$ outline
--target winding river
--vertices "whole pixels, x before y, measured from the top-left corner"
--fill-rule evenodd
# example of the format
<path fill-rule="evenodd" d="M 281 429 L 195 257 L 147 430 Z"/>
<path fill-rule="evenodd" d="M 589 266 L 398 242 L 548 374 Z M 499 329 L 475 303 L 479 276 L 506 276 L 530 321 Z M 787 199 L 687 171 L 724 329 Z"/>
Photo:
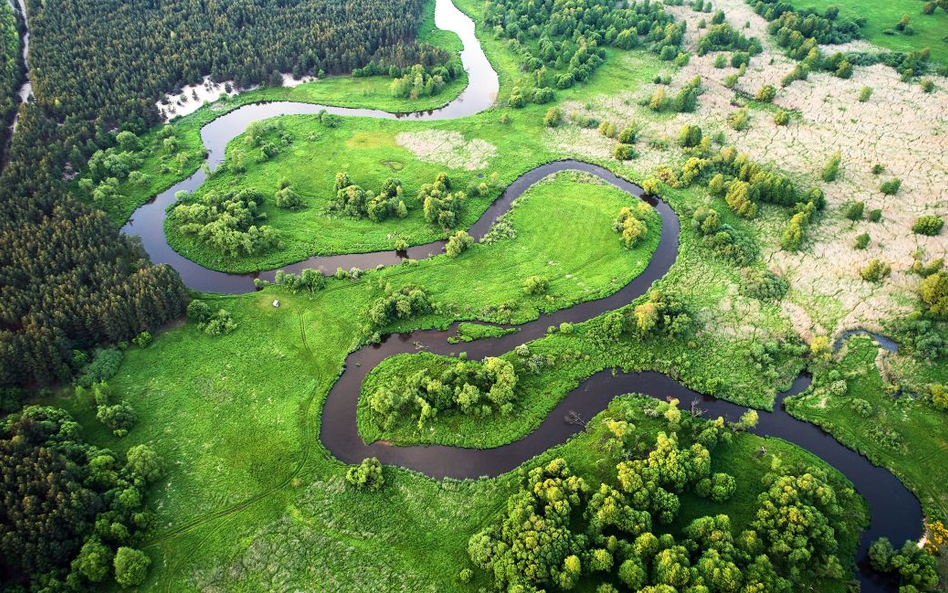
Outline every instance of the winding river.
<path fill-rule="evenodd" d="M 659 372 L 617 373 L 608 368 L 591 376 L 570 392 L 533 433 L 515 442 L 489 450 L 439 446 L 396 447 L 382 443 L 364 444 L 354 421 L 363 378 L 384 359 L 394 354 L 414 352 L 420 347 L 437 354 L 455 354 L 462 348 L 472 359 L 498 355 L 544 335 L 549 326 L 565 322 L 580 322 L 625 305 L 646 292 L 653 282 L 665 275 L 677 258 L 680 221 L 667 202 L 643 195 L 642 189 L 599 166 L 575 161 L 561 161 L 539 166 L 514 181 L 469 230 L 478 241 L 518 196 L 547 175 L 567 169 L 587 172 L 654 206 L 662 219 L 660 244 L 645 271 L 613 295 L 541 316 L 503 337 L 453 346 L 446 339 L 456 331 L 456 324 L 447 330 L 429 330 L 389 336 L 380 344 L 366 346 L 348 355 L 343 373 L 333 386 L 324 405 L 320 439 L 336 458 L 351 464 L 373 456 L 384 462 L 416 470 L 435 478 L 471 478 L 500 475 L 567 439 L 583 427 L 564 421 L 569 411 L 589 420 L 618 395 L 635 391 L 655 398 L 676 397 L 686 406 L 695 400 L 707 416 L 737 418 L 746 408 L 694 392 Z M 869 568 L 865 555 L 870 541 L 884 535 L 896 543 L 920 537 L 922 517 L 919 501 L 894 475 L 847 448 L 814 425 L 794 419 L 784 410 L 783 399 L 803 391 L 811 384 L 808 375 L 800 375 L 778 398 L 775 413 L 762 413 L 755 434 L 781 438 L 812 452 L 846 476 L 870 505 L 871 525 L 862 535 L 859 553 L 859 578 L 864 593 L 895 590 L 892 582 L 881 578 Z M 469 87 L 451 103 L 434 111 L 405 114 L 288 102 L 252 104 L 236 109 L 202 128 L 201 137 L 208 150 L 208 164 L 211 169 L 223 162 L 226 144 L 254 122 L 281 115 L 317 113 L 324 110 L 337 115 L 381 118 L 448 119 L 465 117 L 489 108 L 497 96 L 498 79 L 474 34 L 474 23 L 448 0 L 437 0 L 435 20 L 438 27 L 458 33 L 464 45 L 461 57 L 469 75 Z M 173 265 L 189 288 L 207 292 L 238 293 L 254 291 L 254 277 L 273 278 L 274 270 L 245 275 L 228 274 L 207 269 L 176 253 L 166 242 L 163 230 L 165 211 L 178 191 L 194 191 L 205 181 L 205 172 L 200 170 L 135 211 L 121 232 L 140 237 L 153 262 Z M 420 259 L 441 253 L 444 242 L 434 242 L 401 252 L 390 251 L 313 257 L 282 269 L 296 272 L 307 267 L 331 272 L 338 268 L 368 268 L 399 263 L 405 257 Z M 880 335 L 877 340 L 889 350 L 898 346 Z"/>

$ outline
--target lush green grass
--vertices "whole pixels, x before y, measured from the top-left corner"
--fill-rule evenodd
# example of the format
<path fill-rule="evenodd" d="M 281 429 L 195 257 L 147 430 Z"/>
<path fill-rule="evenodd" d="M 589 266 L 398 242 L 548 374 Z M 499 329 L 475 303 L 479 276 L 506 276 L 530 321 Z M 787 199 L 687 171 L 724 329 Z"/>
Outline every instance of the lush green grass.
<path fill-rule="evenodd" d="M 886 2 L 855 0 L 791 0 L 792 4 L 798 8 L 815 8 L 822 11 L 831 6 L 839 6 L 840 15 L 854 19 L 862 17 L 868 22 L 862 29 L 863 36 L 872 43 L 891 50 L 909 52 L 930 48 L 932 61 L 937 64 L 948 65 L 948 13 L 938 8 L 933 15 L 925 15 L 921 12 L 925 2 L 914 0 L 905 0 L 894 2 Z M 884 30 L 893 30 L 902 17 L 907 14 L 910 18 L 910 24 L 917 32 L 910 36 L 897 32 L 893 35 L 883 34 Z"/>
<path fill-rule="evenodd" d="M 458 325 L 456 338 L 449 338 L 449 343 L 453 339 L 456 343 L 465 342 L 469 342 L 481 339 L 500 337 L 517 331 L 516 328 L 506 328 L 498 326 L 476 323 L 463 322 Z"/>
<path fill-rule="evenodd" d="M 821 426 L 846 445 L 864 454 L 876 464 L 884 466 L 900 478 L 921 499 L 926 517 L 948 519 L 948 492 L 944 486 L 948 481 L 948 465 L 944 461 L 948 455 L 948 437 L 945 432 L 946 413 L 935 409 L 927 402 L 913 399 L 908 395 L 896 396 L 887 390 L 876 363 L 877 347 L 865 336 L 850 339 L 846 356 L 816 376 L 813 388 L 788 402 L 788 410 L 795 416 Z M 828 382 L 833 371 L 847 380 L 848 388 L 843 396 L 832 396 L 819 386 Z M 926 373 L 931 382 L 948 383 L 948 364 L 929 365 Z M 855 412 L 852 406 L 855 399 L 867 401 L 873 410 L 865 417 Z M 879 430 L 896 435 L 897 443 L 881 437 Z M 914 376 L 922 372 L 915 368 Z"/>

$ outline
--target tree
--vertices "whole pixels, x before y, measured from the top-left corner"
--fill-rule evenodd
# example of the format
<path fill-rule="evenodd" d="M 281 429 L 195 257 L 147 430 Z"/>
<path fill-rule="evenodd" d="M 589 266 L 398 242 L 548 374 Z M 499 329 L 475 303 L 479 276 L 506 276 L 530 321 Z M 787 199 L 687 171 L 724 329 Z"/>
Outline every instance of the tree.
<path fill-rule="evenodd" d="M 160 478 L 163 471 L 162 463 L 160 458 L 156 452 L 150 447 L 144 444 L 140 444 L 129 448 L 126 454 L 127 463 L 126 467 L 129 473 L 144 480 L 146 483 L 153 482 Z"/>
<path fill-rule="evenodd" d="M 530 295 L 539 295 L 545 293 L 549 286 L 549 281 L 546 277 L 535 275 L 524 279 L 522 283 L 524 293 Z"/>
<path fill-rule="evenodd" d="M 129 547 L 122 546 L 118 548 L 114 560 L 115 580 L 121 585 L 127 587 L 132 587 L 140 585 L 144 582 L 151 562 L 150 558 L 143 552 Z"/>
<path fill-rule="evenodd" d="M 102 582 L 110 573 L 110 565 L 113 559 L 113 551 L 96 536 L 93 536 L 84 543 L 79 554 L 72 564 L 72 569 L 91 582 L 96 583 Z"/>
<path fill-rule="evenodd" d="M 689 148 L 698 146 L 701 142 L 703 134 L 700 126 L 688 124 L 682 127 L 679 134 L 679 145 L 684 148 Z"/>
<path fill-rule="evenodd" d="M 769 103 L 773 101 L 776 95 L 776 88 L 772 85 L 768 84 L 763 86 L 759 89 L 755 95 L 755 99 L 758 101 Z"/>
<path fill-rule="evenodd" d="M 544 117 L 544 125 L 547 127 L 556 127 L 562 120 L 562 113 L 560 109 L 555 107 L 550 107 L 547 111 Z"/>
<path fill-rule="evenodd" d="M 920 293 L 922 301 L 926 309 L 927 313 L 937 318 L 948 318 L 948 273 L 940 271 L 929 276 L 922 281 L 920 289 Z"/>
<path fill-rule="evenodd" d="M 944 220 L 939 217 L 931 215 L 925 215 L 918 218 L 913 224 L 912 229 L 914 233 L 929 236 L 934 236 L 939 234 L 944 225 Z"/>
<path fill-rule="evenodd" d="M 384 478 L 382 472 L 382 467 L 378 459 L 373 457 L 365 459 L 358 465 L 348 468 L 346 475 L 346 482 L 358 490 L 367 490 L 373 492 L 380 490 L 384 484 Z"/>
<path fill-rule="evenodd" d="M 469 246 L 473 244 L 474 240 L 465 230 L 460 230 L 451 235 L 445 247 L 445 252 L 448 257 L 455 258 L 463 252 L 468 249 Z"/>
<path fill-rule="evenodd" d="M 822 175 L 823 180 L 826 182 L 831 182 L 836 180 L 838 175 L 841 158 L 841 152 L 837 149 L 831 156 L 824 168 Z"/>
<path fill-rule="evenodd" d="M 874 259 L 866 266 L 860 270 L 860 275 L 865 281 L 872 282 L 879 282 L 891 273 L 891 267 L 889 264 L 878 259 Z"/>

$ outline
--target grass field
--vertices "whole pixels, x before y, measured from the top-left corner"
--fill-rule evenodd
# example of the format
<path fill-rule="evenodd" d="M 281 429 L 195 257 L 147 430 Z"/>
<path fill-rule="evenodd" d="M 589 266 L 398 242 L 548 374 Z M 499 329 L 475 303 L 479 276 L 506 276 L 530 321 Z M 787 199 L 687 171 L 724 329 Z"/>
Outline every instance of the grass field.
<path fill-rule="evenodd" d="M 863 17 L 868 22 L 862 29 L 863 37 L 873 43 L 887 49 L 907 52 L 918 51 L 928 47 L 931 51 L 931 59 L 933 63 L 948 66 L 948 13 L 939 8 L 931 15 L 922 14 L 922 8 L 925 3 L 917 0 L 900 0 L 889 2 L 850 0 L 792 0 L 791 4 L 798 8 L 815 8 L 822 11 L 831 6 L 839 6 L 841 16 L 853 19 Z M 910 16 L 910 25 L 917 32 L 913 35 L 905 35 L 895 30 L 895 26 L 902 18 L 904 14 Z M 886 30 L 894 31 L 894 35 L 884 34 Z"/>

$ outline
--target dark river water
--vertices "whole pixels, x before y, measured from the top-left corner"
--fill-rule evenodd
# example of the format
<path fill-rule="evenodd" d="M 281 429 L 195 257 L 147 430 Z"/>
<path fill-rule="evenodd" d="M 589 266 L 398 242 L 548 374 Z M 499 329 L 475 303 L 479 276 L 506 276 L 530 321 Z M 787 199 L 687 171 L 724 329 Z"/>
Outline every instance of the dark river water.
<path fill-rule="evenodd" d="M 478 241 L 519 195 L 541 179 L 560 170 L 586 171 L 654 206 L 662 219 L 660 244 L 645 271 L 615 294 L 545 315 L 506 336 L 453 346 L 446 339 L 456 331 L 456 324 L 446 331 L 432 330 L 389 336 L 380 344 L 366 346 L 348 356 L 344 372 L 332 388 L 323 408 L 320 439 L 331 453 L 344 462 L 355 463 L 373 456 L 385 463 L 413 469 L 435 478 L 473 478 L 503 474 L 574 435 L 581 427 L 564 419 L 571 411 L 588 420 L 604 409 L 615 396 L 633 391 L 657 398 L 676 397 L 687 407 L 696 399 L 708 417 L 738 418 L 746 408 L 693 392 L 660 372 L 622 373 L 606 369 L 588 378 L 562 400 L 537 429 L 518 441 L 497 448 L 480 450 L 441 446 L 391 446 L 383 443 L 365 444 L 356 430 L 356 408 L 363 378 L 384 359 L 394 354 L 415 352 L 419 346 L 432 353 L 455 354 L 463 349 L 472 358 L 500 355 L 526 342 L 542 337 L 549 326 L 565 322 L 581 322 L 624 305 L 645 293 L 654 281 L 662 277 L 676 260 L 680 225 L 677 214 L 663 201 L 644 195 L 640 188 L 601 167 L 576 161 L 561 161 L 539 166 L 515 180 L 468 231 Z M 806 389 L 811 378 L 801 374 L 787 391 L 779 395 L 775 412 L 762 412 L 755 434 L 781 438 L 812 452 L 845 475 L 869 503 L 872 523 L 861 539 L 858 576 L 864 593 L 895 591 L 893 584 L 873 573 L 864 558 L 869 542 L 884 535 L 896 544 L 920 537 L 922 518 L 920 503 L 889 471 L 871 464 L 866 458 L 847 448 L 814 425 L 794 419 L 784 411 L 783 400 Z M 498 91 L 498 79 L 474 35 L 474 23 L 448 0 L 437 0 L 436 24 L 459 34 L 465 46 L 461 57 L 469 75 L 469 87 L 455 100 L 438 110 L 407 114 L 289 102 L 250 104 L 220 117 L 201 130 L 202 139 L 209 152 L 208 164 L 212 169 L 223 162 L 226 145 L 255 121 L 288 114 L 314 114 L 324 109 L 337 115 L 381 118 L 450 119 L 472 115 L 492 106 Z M 254 290 L 253 278 L 273 279 L 274 270 L 242 275 L 222 273 L 205 268 L 176 253 L 166 242 L 163 230 L 166 208 L 175 201 L 176 191 L 196 191 L 206 179 L 201 169 L 137 210 L 121 232 L 140 237 L 153 262 L 173 265 L 190 289 L 219 293 L 246 293 Z M 422 259 L 442 252 L 444 242 L 439 241 L 398 252 L 390 251 L 313 257 L 282 269 L 297 272 L 307 267 L 331 273 L 338 267 L 366 269 L 399 263 L 403 258 Z M 882 346 L 892 349 L 898 345 L 879 335 Z"/>

